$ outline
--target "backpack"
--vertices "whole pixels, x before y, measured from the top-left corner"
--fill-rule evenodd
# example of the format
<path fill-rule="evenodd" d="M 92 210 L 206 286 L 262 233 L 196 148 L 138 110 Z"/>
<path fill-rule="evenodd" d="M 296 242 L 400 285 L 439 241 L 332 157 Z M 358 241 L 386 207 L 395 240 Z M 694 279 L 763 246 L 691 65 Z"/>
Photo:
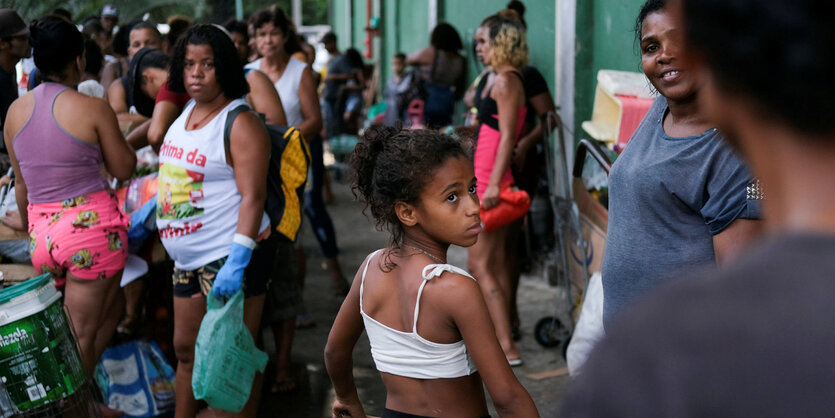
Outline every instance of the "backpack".
<path fill-rule="evenodd" d="M 301 133 L 294 127 L 273 126 L 265 124 L 271 140 L 271 151 L 267 179 L 267 194 L 265 206 L 265 210 L 269 217 L 273 228 L 285 241 L 294 242 L 301 225 L 301 212 L 304 192 L 309 168 L 311 161 L 311 155 L 307 145 Z M 224 144 L 228 149 L 230 142 L 230 135 L 234 119 L 241 113 L 251 110 L 248 105 L 242 105 L 233 109 L 228 113 L 225 124 L 224 137 Z"/>

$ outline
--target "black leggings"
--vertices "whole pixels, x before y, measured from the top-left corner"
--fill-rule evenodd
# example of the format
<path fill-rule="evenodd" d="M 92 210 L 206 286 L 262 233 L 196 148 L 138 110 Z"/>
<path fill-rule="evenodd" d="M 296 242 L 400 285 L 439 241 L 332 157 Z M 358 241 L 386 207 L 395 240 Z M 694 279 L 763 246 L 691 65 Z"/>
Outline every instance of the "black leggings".
<path fill-rule="evenodd" d="M 309 143 L 309 147 L 311 154 L 311 189 L 305 196 L 304 211 L 311 223 L 312 228 L 321 250 L 325 258 L 333 258 L 338 255 L 338 251 L 335 232 L 332 220 L 325 206 L 322 196 L 322 185 L 324 173 L 323 152 L 323 147 L 321 135 L 316 135 Z"/>

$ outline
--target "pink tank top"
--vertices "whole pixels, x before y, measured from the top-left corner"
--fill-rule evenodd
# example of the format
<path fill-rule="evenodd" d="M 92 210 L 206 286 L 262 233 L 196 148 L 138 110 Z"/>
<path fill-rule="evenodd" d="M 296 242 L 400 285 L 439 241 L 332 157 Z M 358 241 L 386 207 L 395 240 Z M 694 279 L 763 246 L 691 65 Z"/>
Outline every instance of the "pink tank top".
<path fill-rule="evenodd" d="M 84 194 L 100 191 L 109 187 L 101 172 L 103 160 L 100 146 L 83 141 L 71 135 L 56 122 L 53 113 L 55 98 L 68 87 L 60 84 L 47 82 L 43 83 L 33 90 L 34 98 L 34 107 L 29 119 L 15 137 L 12 145 L 27 187 L 29 202 L 35 204 L 61 201 Z"/>

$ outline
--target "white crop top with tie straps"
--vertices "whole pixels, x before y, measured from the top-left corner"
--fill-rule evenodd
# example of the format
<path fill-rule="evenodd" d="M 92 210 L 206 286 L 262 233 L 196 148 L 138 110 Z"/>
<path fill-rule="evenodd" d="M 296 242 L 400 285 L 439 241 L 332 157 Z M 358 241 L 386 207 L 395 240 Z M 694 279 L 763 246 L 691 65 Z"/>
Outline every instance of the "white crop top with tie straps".
<path fill-rule="evenodd" d="M 366 263 L 362 276 L 360 291 L 360 310 L 370 343 L 372 356 L 379 371 L 406 377 L 422 379 L 455 378 L 474 374 L 477 370 L 467 350 L 463 340 L 448 344 L 432 342 L 418 335 L 417 328 L 421 294 L 427 282 L 433 278 L 438 277 L 445 271 L 456 273 L 475 279 L 462 269 L 448 264 L 432 264 L 425 266 L 422 272 L 423 281 L 419 288 L 415 305 L 412 332 L 405 332 L 393 329 L 379 322 L 364 312 L 362 302 L 365 276 L 372 258 L 382 250 L 378 250 L 371 255 Z"/>

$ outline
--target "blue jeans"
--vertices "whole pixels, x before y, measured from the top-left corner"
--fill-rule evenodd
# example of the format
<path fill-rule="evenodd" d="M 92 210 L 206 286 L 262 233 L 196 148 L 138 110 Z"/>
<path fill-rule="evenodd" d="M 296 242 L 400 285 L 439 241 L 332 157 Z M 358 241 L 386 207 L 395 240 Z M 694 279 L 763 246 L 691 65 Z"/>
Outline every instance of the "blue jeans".
<path fill-rule="evenodd" d="M 317 135 L 308 143 L 311 154 L 311 188 L 305 195 L 304 211 L 311 223 L 312 228 L 321 250 L 325 258 L 333 258 L 338 255 L 338 251 L 335 232 L 331 218 L 328 213 L 322 197 L 322 183 L 324 174 L 323 151 L 323 141 L 320 135 Z"/>
<path fill-rule="evenodd" d="M 323 116 L 325 120 L 325 130 L 327 138 L 332 138 L 339 135 L 344 132 L 345 129 L 342 111 L 339 100 L 335 100 L 333 101 L 325 99 L 322 103 L 323 109 Z M 312 147 L 312 141 L 311 143 L 311 149 Z"/>

